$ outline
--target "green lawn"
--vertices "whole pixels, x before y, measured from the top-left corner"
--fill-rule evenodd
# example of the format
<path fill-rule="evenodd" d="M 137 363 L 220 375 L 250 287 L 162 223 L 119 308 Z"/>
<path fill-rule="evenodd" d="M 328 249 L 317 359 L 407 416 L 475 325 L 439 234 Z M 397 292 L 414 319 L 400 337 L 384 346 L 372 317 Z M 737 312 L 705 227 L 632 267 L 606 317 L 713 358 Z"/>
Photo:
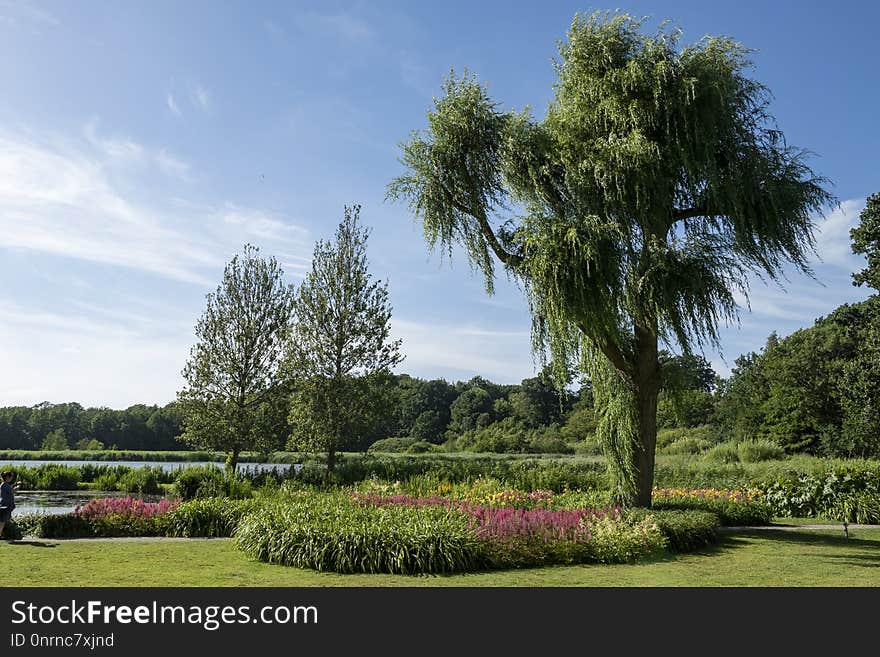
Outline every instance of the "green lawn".
<path fill-rule="evenodd" d="M 744 586 L 880 586 L 880 529 L 855 530 L 848 541 L 841 531 L 764 531 L 751 534 L 725 535 L 718 547 L 701 554 L 666 557 L 634 565 L 557 567 L 448 576 L 335 575 L 254 562 L 235 550 L 230 540 L 158 541 L 60 541 L 44 543 L 27 541 L 0 544 L 0 560 L 10 565 L 4 578 L 4 586 Z"/>

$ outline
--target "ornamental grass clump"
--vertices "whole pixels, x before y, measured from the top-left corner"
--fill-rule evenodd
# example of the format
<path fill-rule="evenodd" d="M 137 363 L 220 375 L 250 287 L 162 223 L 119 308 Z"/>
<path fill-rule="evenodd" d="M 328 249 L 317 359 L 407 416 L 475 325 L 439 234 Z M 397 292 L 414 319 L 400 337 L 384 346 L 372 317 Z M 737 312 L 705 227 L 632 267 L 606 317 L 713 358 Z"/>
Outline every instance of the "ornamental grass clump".
<path fill-rule="evenodd" d="M 166 522 L 166 535 L 178 537 L 203 537 L 210 538 L 231 537 L 240 520 L 246 513 L 255 509 L 259 503 L 254 499 L 242 500 L 224 498 L 200 498 L 181 503 L 169 513 Z"/>
<path fill-rule="evenodd" d="M 459 510 L 448 505 L 363 504 L 343 494 L 311 494 L 274 501 L 243 517 L 235 533 L 235 545 L 253 558 L 270 563 L 344 573 L 379 573 L 402 574 L 449 573 L 477 570 L 487 565 L 484 546 L 470 529 L 468 517 Z"/>

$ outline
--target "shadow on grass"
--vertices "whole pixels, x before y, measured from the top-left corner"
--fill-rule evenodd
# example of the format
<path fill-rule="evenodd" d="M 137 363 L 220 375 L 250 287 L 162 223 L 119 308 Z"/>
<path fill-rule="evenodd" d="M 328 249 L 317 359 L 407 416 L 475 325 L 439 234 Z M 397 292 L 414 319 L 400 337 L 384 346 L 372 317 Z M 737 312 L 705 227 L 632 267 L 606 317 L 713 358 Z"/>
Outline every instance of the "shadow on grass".
<path fill-rule="evenodd" d="M 21 546 L 25 546 L 47 548 L 52 548 L 57 547 L 58 543 L 51 543 L 44 541 L 15 540 L 14 540 L 8 542 L 10 545 Z"/>

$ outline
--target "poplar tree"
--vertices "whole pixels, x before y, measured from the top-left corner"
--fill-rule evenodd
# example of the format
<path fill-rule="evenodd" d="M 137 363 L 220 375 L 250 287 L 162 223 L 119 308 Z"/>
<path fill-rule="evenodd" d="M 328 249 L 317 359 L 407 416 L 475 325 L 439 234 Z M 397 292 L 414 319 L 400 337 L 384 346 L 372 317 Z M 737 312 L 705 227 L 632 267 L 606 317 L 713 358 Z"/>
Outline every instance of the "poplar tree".
<path fill-rule="evenodd" d="M 391 369 L 403 360 L 399 352 L 401 341 L 390 339 L 391 306 L 389 302 L 387 282 L 375 280 L 369 272 L 366 248 L 369 230 L 359 224 L 360 206 L 345 207 L 343 222 L 338 225 L 334 241 L 319 241 L 315 246 L 311 270 L 299 288 L 296 303 L 296 319 L 288 350 L 287 365 L 294 388 L 289 419 L 292 429 L 289 444 L 295 450 L 326 453 L 328 473 L 334 470 L 338 451 L 360 445 L 361 439 L 381 417 Z"/>

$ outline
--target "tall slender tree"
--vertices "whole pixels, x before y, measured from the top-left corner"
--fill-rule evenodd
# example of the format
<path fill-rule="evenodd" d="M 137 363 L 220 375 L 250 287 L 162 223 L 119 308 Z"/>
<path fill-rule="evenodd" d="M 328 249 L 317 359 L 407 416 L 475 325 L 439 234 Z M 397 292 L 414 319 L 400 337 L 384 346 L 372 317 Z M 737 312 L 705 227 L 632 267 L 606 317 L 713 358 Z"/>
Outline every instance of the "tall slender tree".
<path fill-rule="evenodd" d="M 291 428 L 290 445 L 296 450 L 326 452 L 328 473 L 334 470 L 338 450 L 359 446 L 360 438 L 369 432 L 370 426 L 379 420 L 390 372 L 403 359 L 399 352 L 401 340 L 390 340 L 391 307 L 388 298 L 387 282 L 374 280 L 368 270 L 366 247 L 369 231 L 359 224 L 360 205 L 345 208 L 344 216 L 335 233 L 335 242 L 319 241 L 315 246 L 311 270 L 298 290 L 296 306 L 296 320 L 288 352 L 287 365 L 295 390 L 292 399 L 290 417 Z"/>
<path fill-rule="evenodd" d="M 487 291 L 492 293 L 496 257 L 506 271 L 523 284 L 533 317 L 533 348 L 541 354 L 548 350 L 559 374 L 577 363 L 589 371 L 601 420 L 598 431 L 616 475 L 618 497 L 623 501 L 649 507 L 653 481 L 658 393 L 661 387 L 660 344 L 676 344 L 684 351 L 717 339 L 719 322 L 736 319 L 735 291 L 746 292 L 747 272 L 756 271 L 775 281 L 788 261 L 806 272 L 813 243 L 811 215 L 833 199 L 805 162 L 805 152 L 787 145 L 768 111 L 768 90 L 749 76 L 748 50 L 729 38 L 708 38 L 680 49 L 679 30 L 664 25 L 653 35 L 642 34 L 642 22 L 625 14 L 576 15 L 556 64 L 558 79 L 545 119 L 502 110 L 472 76 L 450 77 L 428 118 L 428 133 L 415 133 L 401 148 L 406 172 L 389 185 L 389 197 L 408 201 L 431 247 L 463 246 L 472 264 L 484 272 Z"/>
<path fill-rule="evenodd" d="M 196 447 L 226 451 L 228 468 L 235 470 L 241 451 L 251 449 L 271 451 L 283 446 L 287 431 L 286 423 L 288 391 L 280 368 L 292 321 L 295 295 L 293 285 L 284 282 L 282 269 L 274 258 L 264 259 L 256 246 L 245 245 L 243 255 L 234 257 L 225 268 L 222 282 L 214 293 L 207 295 L 207 308 L 194 329 L 198 340 L 183 371 L 186 386 L 178 393 L 179 408 L 184 424 L 183 440 Z"/>

